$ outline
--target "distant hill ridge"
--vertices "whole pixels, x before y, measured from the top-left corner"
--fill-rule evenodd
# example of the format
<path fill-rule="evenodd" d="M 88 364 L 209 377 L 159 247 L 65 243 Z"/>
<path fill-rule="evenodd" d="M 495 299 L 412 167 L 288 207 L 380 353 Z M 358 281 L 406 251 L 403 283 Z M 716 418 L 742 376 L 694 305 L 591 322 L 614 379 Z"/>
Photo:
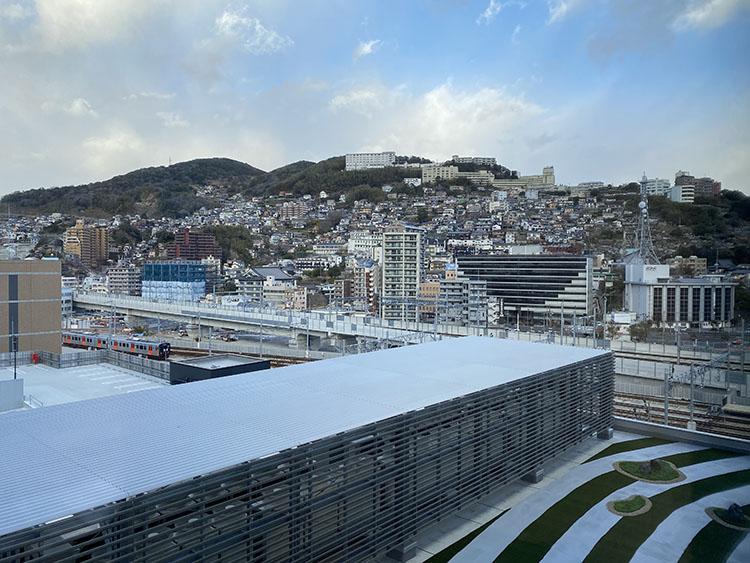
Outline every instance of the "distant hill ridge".
<path fill-rule="evenodd" d="M 275 195 L 286 190 L 296 195 L 314 194 L 323 189 L 334 195 L 365 186 L 380 186 L 401 181 L 407 177 L 420 177 L 420 169 L 406 168 L 388 168 L 345 172 L 345 157 L 339 156 L 318 162 L 300 161 L 267 172 L 242 162 L 226 158 L 211 158 L 197 159 L 166 166 L 143 168 L 107 180 L 84 185 L 31 189 L 6 195 L 0 201 L 6 208 L 9 204 L 12 212 L 33 215 L 57 213 L 90 217 L 107 217 L 118 214 L 137 214 L 147 217 L 180 217 L 188 215 L 203 207 L 212 207 L 217 204 L 211 199 L 197 196 L 195 188 L 204 185 L 225 186 L 232 192 L 252 196 Z"/>

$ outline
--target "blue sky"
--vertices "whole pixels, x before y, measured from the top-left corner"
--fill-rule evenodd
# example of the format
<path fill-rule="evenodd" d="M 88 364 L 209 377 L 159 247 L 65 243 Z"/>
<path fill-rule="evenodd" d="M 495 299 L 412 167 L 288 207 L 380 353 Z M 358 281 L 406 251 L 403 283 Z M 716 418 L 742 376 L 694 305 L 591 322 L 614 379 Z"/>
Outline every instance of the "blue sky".
<path fill-rule="evenodd" d="M 750 0 L 477 0 L 347 1 L 83 0 L 0 0 L 0 154 L 0 192 L 100 180 L 141 167 L 209 156 L 233 157 L 267 170 L 302 159 L 317 160 L 353 151 L 388 150 L 443 160 L 453 154 L 496 156 L 501 163 L 524 174 L 538 173 L 544 165 L 555 165 L 558 181 L 570 184 L 592 180 L 619 183 L 637 179 L 642 174 L 671 178 L 678 169 L 718 178 L 726 188 L 750 192 L 747 170 L 750 163 Z"/>

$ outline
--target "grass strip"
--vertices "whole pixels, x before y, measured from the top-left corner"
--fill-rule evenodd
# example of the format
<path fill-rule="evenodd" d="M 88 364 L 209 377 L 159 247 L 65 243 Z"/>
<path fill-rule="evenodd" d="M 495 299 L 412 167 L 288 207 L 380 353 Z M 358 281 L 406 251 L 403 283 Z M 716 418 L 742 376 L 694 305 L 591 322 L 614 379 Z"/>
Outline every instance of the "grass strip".
<path fill-rule="evenodd" d="M 613 444 L 586 460 L 584 463 L 586 463 L 616 454 L 629 451 L 673 443 L 673 441 L 659 438 L 648 437 L 633 440 L 625 441 Z"/>
<path fill-rule="evenodd" d="M 702 563 L 706 561 L 725 562 L 743 538 L 747 532 L 730 529 L 712 520 L 696 534 L 679 559 L 679 563 Z M 745 505 L 742 510 L 750 516 L 750 505 Z"/>
<path fill-rule="evenodd" d="M 486 523 L 480 526 L 462 538 L 427 559 L 425 563 L 446 563 L 462 550 L 477 536 L 481 533 L 510 509 L 506 509 Z"/>
<path fill-rule="evenodd" d="M 750 470 L 743 470 L 714 476 L 672 488 L 651 498 L 652 509 L 636 518 L 623 518 L 604 535 L 600 539 L 584 560 L 590 563 L 604 561 L 609 563 L 626 562 L 630 561 L 638 549 L 664 520 L 676 510 L 709 495 L 750 484 Z"/>
<path fill-rule="evenodd" d="M 496 563 L 502 562 L 519 563 L 540 561 L 554 544 L 574 523 L 594 506 L 615 491 L 636 481 L 635 479 L 613 470 L 592 479 L 572 491 L 565 497 L 553 505 L 543 514 L 523 530 L 495 559 Z M 705 449 L 659 458 L 671 462 L 680 467 L 740 455 L 725 450 Z"/>

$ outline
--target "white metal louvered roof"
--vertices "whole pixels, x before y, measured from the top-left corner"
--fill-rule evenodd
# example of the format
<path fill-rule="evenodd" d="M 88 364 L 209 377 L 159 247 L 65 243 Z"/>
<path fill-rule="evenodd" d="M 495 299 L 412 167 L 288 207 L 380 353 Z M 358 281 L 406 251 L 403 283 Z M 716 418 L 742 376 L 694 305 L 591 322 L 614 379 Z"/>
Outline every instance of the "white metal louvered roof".
<path fill-rule="evenodd" d="M 0 417 L 0 535 L 138 494 L 158 487 L 262 457 L 321 438 L 467 394 L 601 355 L 605 351 L 477 337 L 467 337 L 344 357 L 264 371 L 5 414 Z"/>

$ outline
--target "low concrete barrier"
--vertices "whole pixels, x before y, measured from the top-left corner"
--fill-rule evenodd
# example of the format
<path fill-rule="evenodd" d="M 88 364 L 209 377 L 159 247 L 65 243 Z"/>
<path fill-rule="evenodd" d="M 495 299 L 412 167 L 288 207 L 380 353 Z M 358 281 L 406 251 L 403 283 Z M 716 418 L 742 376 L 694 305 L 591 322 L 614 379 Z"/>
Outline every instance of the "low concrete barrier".
<path fill-rule="evenodd" d="M 709 433 L 668 426 L 618 417 L 614 417 L 613 426 L 615 430 L 653 437 L 673 440 L 682 442 L 734 451 L 750 455 L 750 441 Z"/>

